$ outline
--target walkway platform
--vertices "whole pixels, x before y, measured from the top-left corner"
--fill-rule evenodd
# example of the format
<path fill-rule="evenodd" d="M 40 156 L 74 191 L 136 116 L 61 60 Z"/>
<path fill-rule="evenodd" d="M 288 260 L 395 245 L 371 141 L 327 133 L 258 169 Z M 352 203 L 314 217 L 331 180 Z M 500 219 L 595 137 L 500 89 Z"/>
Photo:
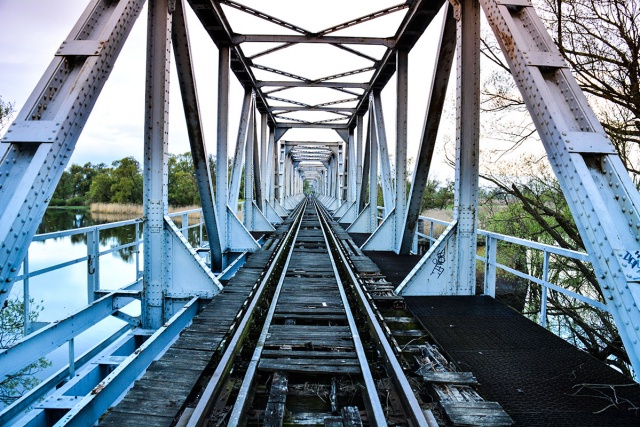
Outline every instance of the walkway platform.
<path fill-rule="evenodd" d="M 640 426 L 640 385 L 585 352 L 580 350 L 497 300 L 486 296 L 464 297 L 431 297 L 405 297 L 406 304 L 438 343 L 459 366 L 461 370 L 472 372 L 479 381 L 478 390 L 485 399 L 498 402 L 519 426 L 599 426 Z M 419 256 L 397 255 L 391 252 L 365 252 L 396 287 L 419 260 Z"/>

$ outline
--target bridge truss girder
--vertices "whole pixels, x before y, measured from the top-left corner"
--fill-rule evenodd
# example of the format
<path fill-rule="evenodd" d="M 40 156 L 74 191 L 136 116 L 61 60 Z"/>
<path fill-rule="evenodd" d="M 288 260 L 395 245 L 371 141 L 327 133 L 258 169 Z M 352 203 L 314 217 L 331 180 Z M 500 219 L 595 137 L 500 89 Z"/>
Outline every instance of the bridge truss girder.
<path fill-rule="evenodd" d="M 145 262 L 143 304 L 143 326 L 157 329 L 174 311 L 167 295 L 179 288 L 185 294 L 214 295 L 221 287 L 211 273 L 193 265 L 201 280 L 196 288 L 182 287 L 166 263 L 168 250 L 189 251 L 188 245 L 177 237 L 167 218 L 166 172 L 169 65 L 172 36 L 199 189 L 212 252 L 213 270 L 223 269 L 228 252 L 255 250 L 259 245 L 249 232 L 267 228 L 283 216 L 302 191 L 304 179 L 311 180 L 339 218 L 353 223 L 348 231 L 373 233 L 363 249 L 410 252 L 452 62 L 455 40 L 457 59 L 456 191 L 453 222 L 396 291 L 408 295 L 469 295 L 475 293 L 475 262 L 479 149 L 479 21 L 481 6 L 500 44 L 539 133 L 589 253 L 607 303 L 635 369 L 640 369 L 640 232 L 640 197 L 613 147 L 528 0 L 453 0 L 444 16 L 437 59 L 414 178 L 408 199 L 402 184 L 406 178 L 408 63 L 410 50 L 445 1 L 408 1 L 399 8 L 407 12 L 393 38 L 342 37 L 331 33 L 356 24 L 346 23 L 314 33 L 230 0 L 187 0 L 219 50 L 216 187 L 214 195 L 202 133 L 182 0 L 152 2 L 149 13 L 145 142 Z M 140 0 L 93 0 L 70 34 L 2 142 L 0 173 L 0 302 L 5 301 L 30 242 L 83 127 L 144 2 Z M 257 63 L 259 58 L 301 43 L 330 45 L 371 61 L 373 65 L 313 79 Z M 295 35 L 245 35 L 234 33 L 221 5 L 264 19 L 293 31 Z M 227 173 L 230 70 L 237 76 L 245 91 L 231 177 Z M 380 93 L 393 74 L 397 73 L 395 171 L 392 175 Z M 290 129 L 332 129 L 343 139 L 339 144 L 295 148 L 280 139 Z M 317 103 L 288 99 L 283 93 L 293 88 L 324 89 L 340 92 L 343 99 Z M 244 54 L 242 43 L 281 43 L 251 56 Z M 380 59 L 372 58 L 350 45 L 382 46 L 386 50 Z M 237 216 L 241 174 L 245 175 L 243 222 Z M 327 120 L 305 120 L 293 115 L 302 112 L 332 114 Z M 384 203 L 383 223 L 378 226 L 378 172 Z M 338 80 L 373 72 L 368 82 Z M 254 71 L 271 72 L 279 77 L 259 80 Z M 386 9 L 380 16 L 398 11 L 398 7 Z M 272 106 L 269 101 L 285 102 L 286 106 Z M 375 19 L 373 14 L 361 18 L 359 22 Z M 449 281 L 438 280 L 445 271 Z M 356 107 L 339 104 L 354 102 Z"/>

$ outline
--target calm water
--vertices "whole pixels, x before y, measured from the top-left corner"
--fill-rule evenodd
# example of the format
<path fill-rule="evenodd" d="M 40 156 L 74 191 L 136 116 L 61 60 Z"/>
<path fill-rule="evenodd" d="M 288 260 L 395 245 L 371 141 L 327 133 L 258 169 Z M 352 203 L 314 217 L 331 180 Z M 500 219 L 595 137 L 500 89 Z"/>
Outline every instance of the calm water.
<path fill-rule="evenodd" d="M 29 294 L 42 309 L 37 321 L 46 322 L 56 321 L 85 307 L 88 301 L 87 278 L 87 262 L 83 261 L 78 263 L 33 277 L 29 278 Z M 71 261 L 87 255 L 87 238 L 85 234 L 80 234 L 31 243 L 28 255 L 29 271 L 33 272 L 57 264 Z M 116 289 L 136 281 L 136 258 L 139 257 L 139 269 L 143 264 L 143 248 L 129 247 L 99 257 L 100 287 L 104 289 Z M 48 209 L 36 234 L 48 233 L 132 219 L 136 216 L 93 215 L 87 210 L 66 210 Z M 77 337 L 75 341 L 76 358 L 90 348 L 99 338 L 103 338 L 123 326 L 124 322 L 115 318 L 107 318 Z M 101 252 L 136 240 L 136 225 L 106 229 L 99 232 L 99 244 Z M 63 346 L 46 357 L 54 366 L 36 375 L 41 378 L 45 378 L 65 365 L 68 360 L 67 346 Z M 12 289 L 11 296 L 23 300 L 23 282 L 17 282 Z M 136 301 L 122 310 L 132 315 L 139 315 L 141 305 Z M 195 245 L 199 240 L 198 227 L 190 230 L 189 241 Z M 175 220 L 180 226 L 180 217 Z M 142 224 L 138 230 L 142 233 Z"/>

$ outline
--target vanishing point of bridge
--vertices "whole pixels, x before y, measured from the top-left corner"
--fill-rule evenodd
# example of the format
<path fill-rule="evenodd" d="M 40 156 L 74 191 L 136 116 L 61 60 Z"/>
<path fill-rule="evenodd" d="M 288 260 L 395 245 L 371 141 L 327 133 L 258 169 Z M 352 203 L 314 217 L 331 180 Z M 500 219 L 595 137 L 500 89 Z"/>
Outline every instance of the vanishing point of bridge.
<path fill-rule="evenodd" d="M 295 25 L 291 8 L 278 8 L 277 2 L 190 0 L 148 1 L 144 153 L 144 216 L 138 220 L 69 232 L 87 235 L 87 263 L 87 307 L 55 322 L 28 329 L 26 338 L 0 353 L 0 381 L 61 347 L 68 346 L 69 364 L 0 412 L 0 425 L 128 425 L 143 426 L 258 425 L 639 425 L 640 388 L 635 383 L 494 300 L 499 240 L 558 256 L 574 257 L 591 263 L 606 301 L 572 293 L 567 295 L 611 313 L 635 372 L 640 369 L 640 195 L 563 59 L 528 0 L 412 0 L 363 13 L 319 30 Z M 28 296 L 28 252 L 31 242 L 52 237 L 35 232 L 90 113 L 145 2 L 141 0 L 92 0 L 57 52 L 38 85 L 2 139 L 0 149 L 0 303 L 19 282 Z M 586 247 L 586 254 L 485 232 L 477 229 L 479 154 L 480 9 L 496 36 L 533 120 Z M 188 241 L 189 215 L 168 215 L 167 173 L 170 61 L 175 62 L 202 209 L 200 227 L 206 231 L 206 248 L 193 248 Z M 419 215 L 451 73 L 456 85 L 455 216 L 438 237 L 425 231 L 430 220 Z M 212 176 L 199 106 L 187 18 L 195 16 L 218 48 L 216 176 Z M 131 284 L 113 292 L 100 287 L 98 234 L 102 228 L 135 226 L 136 237 L 129 247 L 144 248 L 142 267 Z M 407 153 L 408 65 L 414 45 L 429 27 L 435 27 L 433 71 L 418 153 Z M 74 354 L 74 338 L 109 316 L 122 320 L 124 326 L 81 355 Z M 244 89 L 239 127 L 230 147 L 229 110 L 232 74 Z M 395 76 L 395 135 L 387 136 L 381 92 Z M 303 75 L 295 60 L 302 50 L 335 67 L 326 75 Z M 415 154 L 416 166 L 407 195 L 407 157 Z M 527 277 L 547 290 L 564 291 L 546 278 Z M 476 287 L 476 261 L 485 263 L 484 286 Z M 335 132 L 333 142 L 314 137 L 320 130 Z M 390 35 L 368 34 L 377 21 Z M 477 256 L 478 235 L 486 241 L 485 256 Z M 427 243 L 426 253 L 418 254 L 418 241 Z M 292 8 L 305 13 L 303 1 Z M 136 315 L 125 308 L 139 305 Z"/>

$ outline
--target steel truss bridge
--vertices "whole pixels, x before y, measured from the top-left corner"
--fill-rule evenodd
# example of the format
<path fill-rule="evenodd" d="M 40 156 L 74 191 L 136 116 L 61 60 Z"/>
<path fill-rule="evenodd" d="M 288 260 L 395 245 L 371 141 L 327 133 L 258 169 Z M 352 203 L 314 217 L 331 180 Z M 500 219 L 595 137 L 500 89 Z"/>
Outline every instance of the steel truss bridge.
<path fill-rule="evenodd" d="M 228 375 L 245 337 L 263 288 L 273 285 L 272 269 L 281 268 L 285 301 L 289 273 L 312 281 L 333 270 L 312 273 L 315 260 L 283 268 L 280 256 L 290 242 L 292 250 L 331 253 L 337 298 L 343 282 L 370 323 L 364 342 L 374 342 L 400 403 L 397 409 L 411 425 L 464 422 L 455 417 L 482 412 L 498 426 L 512 422 L 501 408 L 479 397 L 461 399 L 468 406 L 444 402 L 446 416 L 436 420 L 430 408 L 420 407 L 404 376 L 400 347 L 379 326 L 390 319 L 373 311 L 413 296 L 439 296 L 459 304 L 459 297 L 476 295 L 477 235 L 486 236 L 484 296 L 495 296 L 497 241 L 507 241 L 552 254 L 572 257 L 591 262 L 606 302 L 570 294 L 611 314 L 636 373 L 640 368 L 640 197 L 613 146 L 529 0 L 411 0 L 312 31 L 287 20 L 269 3 L 227 0 L 156 0 L 148 3 L 144 149 L 144 216 L 124 224 L 142 228 L 142 239 L 128 245 L 145 248 L 142 269 L 130 286 L 112 292 L 100 288 L 98 229 L 76 231 L 88 235 L 87 267 L 89 304 L 84 309 L 30 333 L 13 347 L 0 352 L 0 381 L 61 346 L 68 345 L 70 365 L 0 413 L 0 424 L 37 425 L 90 425 L 98 421 L 145 371 L 142 381 L 160 368 L 148 368 L 190 323 L 179 340 L 196 330 L 208 313 L 232 322 L 196 375 Z M 0 147 L 0 302 L 6 301 L 14 284 L 29 279 L 26 257 L 31 242 L 50 238 L 35 233 L 95 103 L 144 4 L 144 0 L 91 0 L 4 137 Z M 582 237 L 587 253 L 573 252 L 478 230 L 480 55 L 480 9 L 496 37 L 531 116 Z M 208 239 L 210 264 L 198 256 L 183 234 L 189 229 L 186 213 L 179 228 L 167 211 L 169 62 L 175 61 L 202 208 L 199 214 Z M 449 79 L 453 72 L 456 86 L 455 216 L 439 237 L 418 231 L 420 207 L 429 173 Z M 358 347 L 358 327 L 342 318 L 324 319 L 350 338 L 340 368 L 323 361 L 328 354 L 304 344 L 302 352 L 333 376 L 325 385 L 333 403 L 343 395 L 334 375 L 347 372 L 362 376 L 365 386 L 360 398 L 366 415 L 352 406 L 332 407 L 324 425 L 384 425 L 391 420 L 382 412 L 366 362 L 355 364 L 372 351 Z M 185 9 L 191 9 L 218 49 L 216 168 L 215 189 L 204 139 Z M 434 69 L 410 191 L 406 193 L 407 167 L 408 63 L 413 46 L 430 25 L 436 28 Z M 142 419 L 129 414 L 130 425 L 200 425 L 225 394 L 223 383 L 209 383 L 196 393 L 191 387 L 176 405 L 176 415 Z M 275 426 L 283 423 L 287 381 L 296 383 L 294 364 L 261 360 L 249 365 L 241 390 L 248 393 L 256 370 L 274 371 L 266 410 Z M 414 253 L 416 236 L 431 238 L 431 246 L 394 288 L 379 269 L 369 270 L 363 251 L 393 252 L 399 257 Z M 109 315 L 122 319 L 128 325 L 81 357 L 74 355 L 73 338 Z M 290 313 L 258 342 L 273 359 L 296 347 L 296 341 L 273 344 L 279 330 L 299 325 L 313 334 L 326 334 L 316 322 Z M 333 74 L 313 76 L 298 75 L 295 55 L 300 49 L 316 52 L 336 67 Z M 232 73 L 245 91 L 234 153 L 229 150 L 230 81 Z M 420 375 L 438 388 L 453 382 L 474 391 L 472 373 L 429 369 L 420 366 Z M 387 138 L 381 92 L 395 74 L 395 138 Z M 392 16 L 397 23 L 392 36 L 362 36 L 358 29 Z M 286 137 L 290 129 L 335 130 L 333 142 Z M 407 348 L 442 367 L 449 363 L 432 346 Z M 242 32 L 235 27 L 243 18 L 268 24 L 269 33 Z M 230 424 L 247 422 L 244 401 L 227 414 Z M 133 301 L 141 302 L 140 316 L 126 315 L 121 309 Z M 369 237 L 358 247 L 347 233 L 364 233 Z M 531 278 L 545 288 L 563 291 L 543 278 Z M 97 369 L 84 369 L 94 357 L 102 357 Z M 59 386 L 62 391 L 38 404 L 38 400 Z M 377 207 L 379 182 L 385 205 Z M 396 144 L 391 165 L 389 140 Z M 280 59 L 288 52 L 295 52 L 288 62 Z M 304 198 L 305 187 L 316 197 Z M 117 405 L 104 422 L 118 413 Z M 210 395 L 213 400 L 192 400 Z M 292 233 L 299 228 L 303 240 Z"/>

